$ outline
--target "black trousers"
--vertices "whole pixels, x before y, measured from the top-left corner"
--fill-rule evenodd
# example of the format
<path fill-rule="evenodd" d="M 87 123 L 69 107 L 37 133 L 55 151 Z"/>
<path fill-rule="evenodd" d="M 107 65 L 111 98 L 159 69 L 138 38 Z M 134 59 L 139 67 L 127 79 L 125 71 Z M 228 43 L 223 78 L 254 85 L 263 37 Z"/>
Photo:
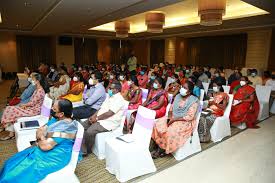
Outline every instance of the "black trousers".
<path fill-rule="evenodd" d="M 83 106 L 81 106 L 73 109 L 73 117 L 76 119 L 84 119 L 88 118 L 94 114 L 95 114 L 97 110 L 90 107 L 91 106 L 85 105 Z"/>

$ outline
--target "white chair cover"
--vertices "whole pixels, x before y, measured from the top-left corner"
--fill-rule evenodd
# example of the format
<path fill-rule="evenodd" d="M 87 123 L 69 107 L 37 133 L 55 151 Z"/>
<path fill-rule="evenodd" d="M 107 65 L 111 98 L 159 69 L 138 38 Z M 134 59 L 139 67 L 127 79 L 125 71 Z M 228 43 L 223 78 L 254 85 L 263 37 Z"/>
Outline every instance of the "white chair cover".
<path fill-rule="evenodd" d="M 205 92 L 204 93 L 204 89 L 201 89 L 200 92 L 200 101 L 203 101 Z"/>
<path fill-rule="evenodd" d="M 125 182 L 133 178 L 146 174 L 151 173 L 156 171 L 156 168 L 150 154 L 149 149 L 149 145 L 152 133 L 152 130 L 155 122 L 155 118 L 156 112 L 147 108 L 140 106 L 137 113 L 136 120 L 134 126 L 132 135 L 128 134 L 134 139 L 134 142 L 129 143 L 119 140 L 115 138 L 111 139 L 106 142 L 106 168 L 111 174 L 115 174 L 117 179 L 121 182 Z"/>
<path fill-rule="evenodd" d="M 202 82 L 203 87 L 205 91 L 205 94 L 209 93 L 208 92 L 209 84 L 211 83 L 208 83 Z"/>
<path fill-rule="evenodd" d="M 15 134 L 16 140 L 17 148 L 19 152 L 31 146 L 30 142 L 32 141 L 36 141 L 36 129 L 26 130 L 21 130 L 20 123 L 25 121 L 29 121 L 36 120 L 39 122 L 39 126 L 43 126 L 44 125 L 48 122 L 50 114 L 51 107 L 53 102 L 52 98 L 51 100 L 46 94 L 41 108 L 41 114 L 36 116 L 18 118 L 16 123 L 14 125 Z"/>
<path fill-rule="evenodd" d="M 223 116 L 221 117 L 216 118 L 216 119 L 213 125 L 210 130 L 211 135 L 211 139 L 213 142 L 217 142 L 222 140 L 223 138 L 227 136 L 231 136 L 230 120 L 229 117 L 231 110 L 233 99 L 233 95 L 230 94 L 229 97 L 229 101 Z"/>
<path fill-rule="evenodd" d="M 273 100 L 273 103 L 270 110 L 270 113 L 275 114 L 275 100 Z"/>
<path fill-rule="evenodd" d="M 49 174 L 46 178 L 41 181 L 41 183 L 46 183 L 61 182 L 76 183 L 80 182 L 74 173 L 78 160 L 80 150 L 82 142 L 84 131 L 84 130 L 83 126 L 79 123 L 78 124 L 78 130 L 77 132 L 75 141 L 72 152 L 71 159 L 68 165 L 56 172 Z"/>
<path fill-rule="evenodd" d="M 260 108 L 258 118 L 258 120 L 263 120 L 268 118 L 269 116 L 269 101 L 272 87 L 270 86 L 266 86 L 256 85 L 256 94 L 258 98 L 260 104 Z"/>
<path fill-rule="evenodd" d="M 225 93 L 229 94 L 230 90 L 230 86 L 228 86 L 222 85 L 223 88 Z"/>
<path fill-rule="evenodd" d="M 167 89 L 170 83 L 172 83 L 172 78 L 170 77 L 168 77 L 167 80 L 165 87 L 165 91 Z"/>
<path fill-rule="evenodd" d="M 168 102 L 171 103 L 172 103 L 173 99 L 173 94 L 168 94 Z"/>
<path fill-rule="evenodd" d="M 149 91 L 150 90 L 141 88 L 142 92 L 142 103 L 144 103 L 146 101 Z"/>
<path fill-rule="evenodd" d="M 18 81 L 19 88 L 24 88 L 28 86 L 29 85 L 28 76 L 27 74 L 23 73 L 17 73 Z"/>
<path fill-rule="evenodd" d="M 188 139 L 182 147 L 177 150 L 177 151 L 173 153 L 173 155 L 177 161 L 178 161 L 182 160 L 191 155 L 201 151 L 201 147 L 198 133 L 198 129 L 199 121 L 201 114 L 203 103 L 201 100 L 200 103 L 197 114 L 196 121 L 196 126 L 193 133 L 193 136 L 188 138 Z"/>

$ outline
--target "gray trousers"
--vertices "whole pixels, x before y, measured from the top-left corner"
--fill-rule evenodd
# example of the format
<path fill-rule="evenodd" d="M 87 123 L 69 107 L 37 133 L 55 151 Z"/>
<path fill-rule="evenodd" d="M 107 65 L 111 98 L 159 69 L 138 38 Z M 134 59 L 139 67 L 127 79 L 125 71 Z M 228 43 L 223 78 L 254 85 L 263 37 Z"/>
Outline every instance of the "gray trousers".
<path fill-rule="evenodd" d="M 87 120 L 86 121 L 82 123 L 82 125 L 84 128 L 84 134 L 82 144 L 81 150 L 84 155 L 89 154 L 92 152 L 92 148 L 95 142 L 95 140 L 96 134 L 104 132 L 105 132 L 109 131 L 106 129 L 97 122 L 92 124 Z"/>

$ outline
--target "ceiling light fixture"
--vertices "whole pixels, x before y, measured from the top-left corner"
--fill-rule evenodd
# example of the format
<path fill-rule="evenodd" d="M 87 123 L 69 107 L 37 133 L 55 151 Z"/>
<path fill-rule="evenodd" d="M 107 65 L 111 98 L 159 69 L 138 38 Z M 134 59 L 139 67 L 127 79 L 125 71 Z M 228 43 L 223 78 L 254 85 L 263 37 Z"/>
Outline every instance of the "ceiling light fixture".
<path fill-rule="evenodd" d="M 200 17 L 200 24 L 204 26 L 213 26 L 220 25 L 222 24 L 223 16 L 225 15 L 226 7 L 226 0 L 199 0 L 198 3 L 198 14 Z"/>
<path fill-rule="evenodd" d="M 117 21 L 116 23 L 115 21 L 115 25 L 116 37 L 120 38 L 124 38 L 128 37 L 128 33 L 130 30 L 130 23 L 126 21 Z"/>
<path fill-rule="evenodd" d="M 2 23 L 1 11 L 0 14 L 0 23 Z"/>
<path fill-rule="evenodd" d="M 154 33 L 162 33 L 163 31 L 163 27 L 165 23 L 165 14 L 160 12 L 150 12 L 145 15 L 145 22 L 147 26 L 147 32 Z"/>

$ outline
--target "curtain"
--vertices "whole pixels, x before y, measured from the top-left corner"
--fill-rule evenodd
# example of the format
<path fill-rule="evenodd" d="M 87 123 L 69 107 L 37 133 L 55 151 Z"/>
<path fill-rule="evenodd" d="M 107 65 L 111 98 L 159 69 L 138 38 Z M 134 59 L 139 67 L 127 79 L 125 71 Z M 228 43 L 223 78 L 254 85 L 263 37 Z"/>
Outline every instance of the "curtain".
<path fill-rule="evenodd" d="M 78 65 L 88 65 L 95 64 L 97 61 L 97 52 L 98 48 L 96 39 L 86 38 L 74 38 L 74 43 L 75 59 L 75 63 Z"/>
<path fill-rule="evenodd" d="M 110 57 L 111 63 L 116 64 L 126 64 L 129 57 L 131 50 L 132 52 L 133 47 L 132 43 L 128 40 L 111 40 L 110 43 L 111 50 Z"/>
<path fill-rule="evenodd" d="M 272 29 L 272 33 L 271 44 L 269 54 L 268 69 L 268 70 L 273 71 L 275 71 L 275 60 L 274 62 L 275 58 L 275 28 Z"/>
<path fill-rule="evenodd" d="M 164 57 L 165 59 L 165 40 L 151 40 L 150 49 L 150 63 L 151 65 L 156 64 L 163 63 L 165 62 Z"/>
<path fill-rule="evenodd" d="M 194 38 L 187 38 L 187 60 L 188 64 L 203 66 L 209 65 L 215 67 L 223 66 L 225 68 L 233 68 L 236 66 L 242 67 L 245 66 L 246 53 L 247 45 L 247 34 L 238 34 L 240 35 L 217 36 L 202 37 Z"/>
<path fill-rule="evenodd" d="M 51 37 L 45 37 L 25 36 L 16 36 L 17 57 L 19 70 L 21 72 L 23 71 L 25 66 L 27 66 L 31 69 L 33 70 L 37 69 L 39 65 L 41 62 L 50 64 L 54 63 L 54 45 L 52 41 Z"/>

